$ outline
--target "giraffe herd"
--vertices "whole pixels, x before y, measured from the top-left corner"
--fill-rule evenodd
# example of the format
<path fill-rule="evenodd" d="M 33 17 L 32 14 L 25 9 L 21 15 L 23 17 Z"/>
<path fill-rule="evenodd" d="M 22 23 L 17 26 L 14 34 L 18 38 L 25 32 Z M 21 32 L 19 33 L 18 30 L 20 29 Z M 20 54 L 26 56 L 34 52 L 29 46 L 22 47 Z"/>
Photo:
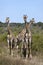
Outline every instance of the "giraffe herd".
<path fill-rule="evenodd" d="M 32 41 L 32 37 L 31 28 L 31 24 L 35 23 L 34 22 L 34 18 L 31 18 L 33 19 L 29 21 L 31 22 L 27 23 L 27 17 L 28 16 L 24 15 L 23 20 L 24 18 L 25 26 L 21 32 L 15 37 L 11 30 L 9 21 L 9 17 L 6 18 L 7 28 L 7 33 L 8 31 L 7 38 L 8 48 L 10 51 L 10 55 L 13 55 L 13 50 L 15 46 L 18 50 L 19 44 L 21 41 L 21 51 L 20 51 L 23 57 L 28 58 L 28 57 L 32 58 L 32 50 L 31 52 L 32 48 L 31 49 Z"/>

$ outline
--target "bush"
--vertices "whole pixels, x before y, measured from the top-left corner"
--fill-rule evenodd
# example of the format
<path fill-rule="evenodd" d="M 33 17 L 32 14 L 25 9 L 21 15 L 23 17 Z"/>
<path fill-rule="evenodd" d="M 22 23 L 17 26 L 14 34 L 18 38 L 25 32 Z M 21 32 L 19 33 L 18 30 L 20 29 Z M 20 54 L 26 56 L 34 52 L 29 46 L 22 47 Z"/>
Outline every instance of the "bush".
<path fill-rule="evenodd" d="M 4 34 L 0 34 L 0 42 L 2 42 L 6 41 L 7 35 L 7 33 L 2 33 Z"/>
<path fill-rule="evenodd" d="M 33 42 L 32 47 L 33 52 L 34 50 L 39 52 L 43 51 L 43 35 L 42 34 L 38 35 L 40 34 L 35 34 L 31 37 L 33 38 L 32 41 Z"/>

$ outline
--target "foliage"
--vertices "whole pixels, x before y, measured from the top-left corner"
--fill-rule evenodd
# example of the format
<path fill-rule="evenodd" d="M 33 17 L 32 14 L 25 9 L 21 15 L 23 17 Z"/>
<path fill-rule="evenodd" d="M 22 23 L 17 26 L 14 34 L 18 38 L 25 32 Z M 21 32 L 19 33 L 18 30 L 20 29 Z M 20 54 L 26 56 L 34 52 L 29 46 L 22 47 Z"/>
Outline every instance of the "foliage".
<path fill-rule="evenodd" d="M 0 34 L 0 42 L 2 42 L 6 41 L 7 35 L 7 33 L 2 33 L 4 34 Z"/>
<path fill-rule="evenodd" d="M 35 51 L 42 52 L 43 50 L 43 35 L 42 34 L 38 35 L 40 34 L 35 34 L 31 37 L 33 38 L 32 41 L 33 42 L 32 46 L 32 50 Z"/>
<path fill-rule="evenodd" d="M 32 47 L 32 51 L 38 52 L 36 51 L 41 52 L 39 51 L 43 52 L 43 33 L 42 30 L 43 32 L 43 29 L 39 29 L 37 26 L 33 26 L 32 33 L 32 44 L 33 42 Z M 20 33 L 18 32 L 21 32 L 24 26 L 21 25 L 21 27 L 19 23 L 18 25 L 16 24 L 18 26 L 12 27 L 11 28 L 11 29 L 15 36 L 16 36 Z M 4 42 L 5 43 L 6 43 L 7 35 L 7 31 L 6 31 L 2 33 L 0 33 L 0 43 Z M 1 28 L 0 26 L 0 32 L 4 31 L 3 30 L 2 26 Z M 42 32 L 41 34 L 40 32 L 41 32 Z M 39 24 L 39 23 L 38 22 L 38 24 Z M 14 25 L 14 24 L 13 23 L 13 25 Z M 23 25 L 24 25 L 24 24 L 23 23 Z M 38 31 L 38 32 L 37 33 L 37 31 Z"/>

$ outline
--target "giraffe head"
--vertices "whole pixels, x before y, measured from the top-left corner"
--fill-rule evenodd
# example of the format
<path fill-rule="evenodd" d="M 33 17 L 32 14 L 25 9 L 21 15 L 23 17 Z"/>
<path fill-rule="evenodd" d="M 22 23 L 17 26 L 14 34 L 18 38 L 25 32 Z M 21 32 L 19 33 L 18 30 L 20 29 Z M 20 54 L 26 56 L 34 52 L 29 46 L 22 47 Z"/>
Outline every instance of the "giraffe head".
<path fill-rule="evenodd" d="M 9 23 L 9 17 L 6 17 L 6 23 Z"/>
<path fill-rule="evenodd" d="M 27 19 L 27 15 L 24 15 L 23 18 L 25 22 L 26 25 Z"/>
<path fill-rule="evenodd" d="M 32 24 L 36 21 L 34 19 L 33 17 L 30 21 Z"/>

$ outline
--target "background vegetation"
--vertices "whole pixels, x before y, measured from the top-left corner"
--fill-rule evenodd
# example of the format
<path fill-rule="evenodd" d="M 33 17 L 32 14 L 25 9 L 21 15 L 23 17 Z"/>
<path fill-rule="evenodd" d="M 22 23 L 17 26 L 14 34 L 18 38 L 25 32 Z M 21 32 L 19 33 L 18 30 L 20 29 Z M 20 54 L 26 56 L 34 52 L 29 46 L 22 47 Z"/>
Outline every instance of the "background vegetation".
<path fill-rule="evenodd" d="M 43 23 L 39 22 L 32 25 L 31 30 L 32 31 L 32 53 L 34 55 L 37 54 L 37 53 L 40 54 L 41 53 L 43 55 Z M 0 22 L 0 54 L 4 54 L 3 52 L 5 52 L 7 54 L 6 50 L 7 51 L 7 24 L 5 23 Z M 9 64 L 14 65 L 14 64 L 17 65 L 18 64 L 18 65 L 25 65 L 25 63 L 22 60 L 21 61 L 16 59 L 16 60 L 13 59 L 12 58 L 9 58 L 9 57 L 7 58 L 3 56 L 2 57 L 0 56 L 1 59 L 0 59 L 0 65 L 5 65 L 6 64 L 6 65 L 9 65 Z M 10 23 L 11 29 L 14 35 L 14 36 L 17 36 L 19 34 L 19 32 L 21 32 L 24 27 L 24 23 Z M 33 65 L 35 65 L 34 63 Z M 8 59 L 9 58 L 9 59 Z M 12 60 L 11 59 L 12 59 Z M 12 61 L 13 60 L 13 61 Z M 20 61 L 20 62 L 19 61 Z M 17 62 L 17 63 L 16 62 Z M 19 62 L 19 63 L 18 62 Z M 31 65 L 31 64 L 30 65 Z"/>
<path fill-rule="evenodd" d="M 42 50 L 43 52 L 43 23 L 39 22 L 34 24 L 33 24 L 31 29 L 32 33 L 32 50 L 41 52 Z M 5 23 L 0 22 L 0 46 L 2 42 L 4 46 L 7 42 L 6 43 L 7 35 L 7 24 Z M 18 32 L 21 32 L 24 27 L 24 23 L 10 23 L 11 29 L 14 35 L 16 36 L 20 33 Z"/>

